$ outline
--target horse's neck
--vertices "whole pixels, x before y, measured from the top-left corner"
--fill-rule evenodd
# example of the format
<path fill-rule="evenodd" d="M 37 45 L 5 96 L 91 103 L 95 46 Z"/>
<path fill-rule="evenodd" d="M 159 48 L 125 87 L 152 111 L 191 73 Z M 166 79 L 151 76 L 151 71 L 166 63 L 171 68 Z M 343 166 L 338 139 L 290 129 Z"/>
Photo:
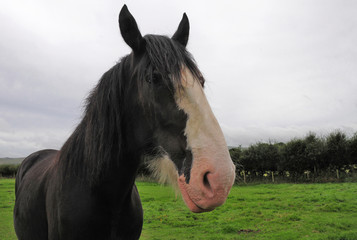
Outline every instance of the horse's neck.
<path fill-rule="evenodd" d="M 127 141 L 112 133 L 108 137 L 104 133 L 109 131 L 100 129 L 100 132 L 97 126 L 90 126 L 91 122 L 86 119 L 82 121 L 61 149 L 61 159 L 62 165 L 66 168 L 66 172 L 71 172 L 83 179 L 91 183 L 106 182 L 110 181 L 114 183 L 124 184 L 125 182 L 132 183 L 140 163 L 140 153 L 135 148 L 135 143 Z M 110 131 L 122 131 L 118 128 Z M 130 133 L 125 133 L 125 135 L 130 135 Z"/>

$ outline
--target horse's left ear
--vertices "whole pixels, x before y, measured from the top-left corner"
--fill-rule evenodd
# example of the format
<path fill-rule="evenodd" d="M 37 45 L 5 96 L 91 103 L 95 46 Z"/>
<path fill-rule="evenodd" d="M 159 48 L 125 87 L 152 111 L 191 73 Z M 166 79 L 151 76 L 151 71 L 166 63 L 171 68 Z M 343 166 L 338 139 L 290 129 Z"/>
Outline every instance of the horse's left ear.
<path fill-rule="evenodd" d="M 188 41 L 189 35 L 189 29 L 190 29 L 188 17 L 187 17 L 186 13 L 184 13 L 181 21 L 178 28 L 175 33 L 172 37 L 172 39 L 178 42 L 185 47 L 186 47 Z"/>
<path fill-rule="evenodd" d="M 119 25 L 121 33 L 122 36 L 125 42 L 131 47 L 134 52 L 139 52 L 142 48 L 144 44 L 144 41 L 136 23 L 135 19 L 129 11 L 126 5 L 124 5 L 121 10 L 119 16 Z"/>

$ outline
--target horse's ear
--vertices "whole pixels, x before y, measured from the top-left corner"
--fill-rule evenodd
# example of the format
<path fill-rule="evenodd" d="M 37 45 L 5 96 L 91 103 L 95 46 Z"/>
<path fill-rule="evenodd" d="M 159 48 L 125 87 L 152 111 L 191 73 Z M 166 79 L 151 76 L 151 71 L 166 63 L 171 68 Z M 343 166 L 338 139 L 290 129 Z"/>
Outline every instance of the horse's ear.
<path fill-rule="evenodd" d="M 134 18 L 130 12 L 129 11 L 126 5 L 124 5 L 121 10 L 119 16 L 119 25 L 121 33 L 122 36 L 125 42 L 131 47 L 134 52 L 139 52 L 143 46 L 142 46 L 144 41 L 143 40 L 142 36 L 139 30 L 136 22 Z"/>
<path fill-rule="evenodd" d="M 189 30 L 190 26 L 189 25 L 189 21 L 187 16 L 186 13 L 184 13 L 181 21 L 178 28 L 175 33 L 172 37 L 172 39 L 178 42 L 182 45 L 186 47 L 188 41 L 189 35 Z"/>

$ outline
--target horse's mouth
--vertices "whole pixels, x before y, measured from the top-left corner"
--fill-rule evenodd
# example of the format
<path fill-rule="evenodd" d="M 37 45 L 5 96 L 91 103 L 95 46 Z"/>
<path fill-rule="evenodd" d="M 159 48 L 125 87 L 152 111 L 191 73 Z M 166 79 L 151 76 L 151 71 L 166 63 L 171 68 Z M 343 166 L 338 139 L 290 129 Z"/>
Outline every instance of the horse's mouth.
<path fill-rule="evenodd" d="M 192 199 L 187 190 L 186 185 L 184 180 L 183 182 L 179 180 L 179 187 L 184 201 L 187 207 L 194 213 L 200 213 L 207 212 L 211 211 L 215 209 L 215 207 L 209 208 L 204 208 L 199 205 Z"/>

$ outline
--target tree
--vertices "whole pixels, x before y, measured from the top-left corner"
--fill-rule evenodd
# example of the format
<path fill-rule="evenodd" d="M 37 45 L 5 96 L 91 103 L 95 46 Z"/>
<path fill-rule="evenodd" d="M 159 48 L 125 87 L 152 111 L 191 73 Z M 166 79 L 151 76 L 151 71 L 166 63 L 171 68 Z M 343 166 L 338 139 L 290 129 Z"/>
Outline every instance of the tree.
<path fill-rule="evenodd" d="M 257 172 L 262 173 L 266 171 L 276 171 L 278 166 L 279 158 L 278 146 L 270 143 L 257 143 L 244 150 L 241 158 L 241 162 L 245 170 L 249 171 L 253 171 Z"/>
<path fill-rule="evenodd" d="M 347 139 L 346 134 L 340 131 L 335 131 L 328 136 L 326 142 L 327 151 L 327 155 L 326 157 L 328 161 L 330 169 L 331 168 L 335 168 L 337 169 L 349 164 L 347 154 Z"/>
<path fill-rule="evenodd" d="M 356 132 L 353 137 L 352 137 L 348 140 L 347 147 L 348 163 L 351 164 L 357 164 L 357 132 Z"/>
<path fill-rule="evenodd" d="M 324 158 L 326 154 L 325 153 L 326 150 L 325 147 L 324 141 L 318 138 L 317 138 L 315 133 L 310 132 L 304 139 L 305 145 L 306 145 L 305 152 L 306 163 L 305 164 L 305 170 L 308 170 L 315 173 L 319 170 L 320 170 L 324 168 L 323 163 Z"/>
<path fill-rule="evenodd" d="M 306 157 L 306 142 L 301 139 L 294 139 L 290 141 L 289 141 L 282 150 L 282 156 L 280 164 L 280 169 L 278 170 L 284 171 L 288 171 L 294 175 L 300 174 L 304 173 L 305 170 L 307 170 L 309 163 L 308 164 L 308 159 Z"/>

